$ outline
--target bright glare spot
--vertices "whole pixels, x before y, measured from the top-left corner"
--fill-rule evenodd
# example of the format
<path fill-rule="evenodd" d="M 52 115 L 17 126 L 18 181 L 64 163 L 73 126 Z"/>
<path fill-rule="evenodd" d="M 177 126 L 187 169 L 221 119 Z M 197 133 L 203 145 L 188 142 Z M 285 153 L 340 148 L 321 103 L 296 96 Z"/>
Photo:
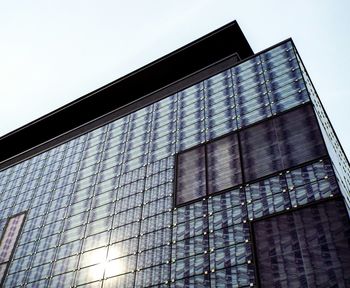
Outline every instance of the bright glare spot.
<path fill-rule="evenodd" d="M 106 264 L 105 269 L 105 277 L 110 277 L 116 275 L 122 274 L 122 273 L 126 272 L 126 268 L 124 264 L 124 258 L 120 259 L 118 259 L 110 261 Z"/>
<path fill-rule="evenodd" d="M 121 254 L 120 247 L 118 247 L 118 244 L 114 244 L 110 246 L 109 245 L 108 258 L 110 260 L 115 259 L 121 257 Z"/>
<path fill-rule="evenodd" d="M 125 272 L 126 270 L 124 266 L 124 259 L 119 259 L 111 260 L 109 259 L 114 258 L 121 253 L 114 247 L 110 246 L 110 251 L 109 249 L 108 257 L 106 257 L 106 249 L 97 249 L 93 251 L 95 252 L 88 255 L 87 261 L 91 263 L 96 263 L 96 265 L 92 267 L 91 271 L 91 279 L 101 279 L 105 273 L 105 277 L 109 277 L 121 274 Z"/>

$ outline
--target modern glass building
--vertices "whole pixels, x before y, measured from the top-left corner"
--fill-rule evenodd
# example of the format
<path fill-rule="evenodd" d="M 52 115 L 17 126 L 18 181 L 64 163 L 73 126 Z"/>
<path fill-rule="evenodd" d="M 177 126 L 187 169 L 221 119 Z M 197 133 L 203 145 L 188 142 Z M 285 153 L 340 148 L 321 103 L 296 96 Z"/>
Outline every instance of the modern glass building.
<path fill-rule="evenodd" d="M 237 22 L 232 22 L 184 47 L 5 136 L 0 139 L 0 280 L 3 287 L 281 287 L 350 287 L 350 173 L 349 164 L 291 38 L 254 55 Z"/>

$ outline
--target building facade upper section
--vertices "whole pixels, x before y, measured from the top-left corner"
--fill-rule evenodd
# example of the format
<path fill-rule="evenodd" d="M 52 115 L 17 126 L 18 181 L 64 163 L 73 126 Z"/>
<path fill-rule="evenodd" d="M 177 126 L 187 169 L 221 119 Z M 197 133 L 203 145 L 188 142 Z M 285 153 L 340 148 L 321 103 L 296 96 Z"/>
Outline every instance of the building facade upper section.
<path fill-rule="evenodd" d="M 242 129 L 310 101 L 309 94 L 298 63 L 292 42 L 288 40 L 275 47 L 253 57 L 246 61 L 234 66 L 165 98 L 74 139 L 52 149 L 52 151 L 59 150 L 71 145 L 80 139 L 89 139 L 86 149 L 95 151 L 88 154 L 92 156 L 96 153 L 101 153 L 102 145 L 105 153 L 115 155 L 119 153 L 125 154 L 122 162 L 124 174 L 148 163 L 152 163 L 228 133 Z M 6 179 L 5 175 L 10 174 L 35 161 L 35 157 L 0 172 Z M 39 155 L 38 159 L 51 154 L 50 150 Z"/>
<path fill-rule="evenodd" d="M 86 95 L 34 121 L 0 138 L 0 148 L 3 152 L 0 156 L 0 166 L 4 167 L 32 156 L 58 144 L 97 127 L 103 124 L 127 114 L 175 92 L 182 88 L 207 77 L 208 71 L 199 72 L 211 65 L 214 72 L 223 67 L 227 67 L 254 54 L 236 21 L 234 21 L 145 66 Z M 194 73 L 193 77 L 188 77 Z M 28 154 L 26 150 L 31 150 Z"/>

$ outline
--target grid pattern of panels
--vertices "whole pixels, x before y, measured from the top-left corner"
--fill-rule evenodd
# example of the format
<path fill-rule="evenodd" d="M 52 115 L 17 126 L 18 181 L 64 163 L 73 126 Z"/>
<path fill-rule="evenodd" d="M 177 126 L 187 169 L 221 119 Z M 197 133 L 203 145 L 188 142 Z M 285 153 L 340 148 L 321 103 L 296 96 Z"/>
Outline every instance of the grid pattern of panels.
<path fill-rule="evenodd" d="M 248 235 L 243 216 L 253 215 L 248 205 L 237 204 L 231 196 L 230 205 L 218 208 L 207 199 L 173 211 L 174 163 L 175 154 L 189 148 L 289 109 L 308 101 L 308 95 L 296 64 L 294 51 L 289 41 L 279 46 L 175 94 L 102 127 L 0 172 L 0 229 L 4 227 L 7 218 L 24 211 L 28 211 L 25 224 L 5 279 L 5 287 L 67 287 L 71 286 L 116 287 L 141 287 L 165 285 L 173 287 L 180 287 L 193 285 L 207 287 L 209 283 L 231 282 L 233 286 L 247 286 L 254 281 L 254 269 L 250 259 L 242 255 L 250 255 L 251 246 L 244 235 Z M 209 178 L 222 173 L 215 161 L 221 155 L 227 155 L 226 168 L 234 170 L 230 159 L 237 163 L 237 159 L 233 157 L 238 146 L 222 145 L 222 151 L 212 152 L 210 160 L 213 165 Z M 224 182 L 216 183 L 210 189 L 226 189 L 240 180 L 238 176 Z M 295 187 L 292 205 L 312 201 L 297 193 L 302 187 Z M 318 197 L 328 195 L 326 191 L 319 193 Z M 233 240 L 228 231 L 236 233 Z M 315 181 L 315 190 L 321 184 Z"/>
<path fill-rule="evenodd" d="M 258 221 L 254 223 L 257 251 L 257 256 L 260 279 L 262 287 L 348 287 L 350 283 L 350 257 L 349 253 L 350 245 L 350 228 L 348 216 L 342 200 L 332 200 L 285 214 Z"/>

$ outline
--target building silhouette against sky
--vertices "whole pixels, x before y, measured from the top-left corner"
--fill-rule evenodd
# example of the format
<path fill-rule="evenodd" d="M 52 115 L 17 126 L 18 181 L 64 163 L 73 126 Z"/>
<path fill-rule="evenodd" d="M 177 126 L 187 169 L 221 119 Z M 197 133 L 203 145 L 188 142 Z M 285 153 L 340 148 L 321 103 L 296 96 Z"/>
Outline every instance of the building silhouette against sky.
<path fill-rule="evenodd" d="M 349 164 L 311 82 L 292 40 L 288 39 L 255 55 L 235 21 L 154 62 L 0 138 L 0 236 L 0 279 L 3 287 L 271 287 L 350 287 L 350 185 Z"/>

